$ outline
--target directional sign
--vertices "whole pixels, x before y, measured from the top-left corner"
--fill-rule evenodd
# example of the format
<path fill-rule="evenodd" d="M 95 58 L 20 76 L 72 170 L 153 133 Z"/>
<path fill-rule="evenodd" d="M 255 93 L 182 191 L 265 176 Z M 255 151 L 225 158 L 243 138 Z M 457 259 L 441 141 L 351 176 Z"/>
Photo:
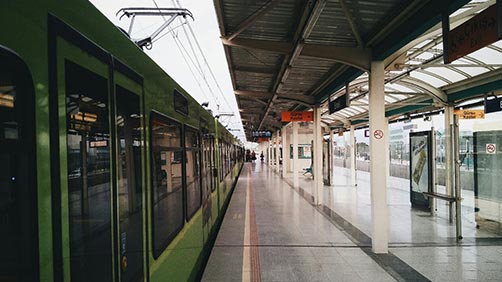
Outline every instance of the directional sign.
<path fill-rule="evenodd" d="M 484 119 L 485 115 L 484 110 L 455 110 L 454 113 L 456 115 L 460 118 L 458 119 Z"/>
<path fill-rule="evenodd" d="M 311 111 L 289 111 L 287 112 L 282 112 L 282 122 L 306 122 L 313 121 L 313 112 Z"/>
<path fill-rule="evenodd" d="M 486 144 L 486 153 L 489 154 L 496 154 L 496 144 L 490 143 L 488 144 Z"/>
<path fill-rule="evenodd" d="M 469 20 L 448 33 L 447 48 L 447 59 L 444 63 L 449 63 L 459 58 L 471 53 L 496 41 L 499 39 L 498 30 L 498 26 L 497 13 L 496 4 L 494 4 Z"/>

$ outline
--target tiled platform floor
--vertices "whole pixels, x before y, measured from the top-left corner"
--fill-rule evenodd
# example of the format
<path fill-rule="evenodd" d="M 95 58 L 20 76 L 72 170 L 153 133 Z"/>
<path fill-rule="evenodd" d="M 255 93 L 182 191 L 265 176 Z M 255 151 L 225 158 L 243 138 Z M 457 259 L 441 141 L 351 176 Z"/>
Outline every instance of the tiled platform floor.
<path fill-rule="evenodd" d="M 244 167 L 204 274 L 203 281 L 416 281 L 502 281 L 502 240 L 495 234 L 476 229 L 468 196 L 464 204 L 464 242 L 459 245 L 455 242 L 455 225 L 448 222 L 447 210 L 444 202 L 438 201 L 438 213 L 431 217 L 429 213 L 412 209 L 409 204 L 408 181 L 395 178 L 389 178 L 390 249 L 388 255 L 376 255 L 371 252 L 370 233 L 371 225 L 369 179 L 369 173 L 358 172 L 357 188 L 348 185 L 348 169 L 335 168 L 335 186 L 325 186 L 324 203 L 331 210 L 332 216 L 328 217 L 297 193 L 302 190 L 304 195 L 310 191 L 313 180 L 302 176 L 295 191 L 291 186 L 292 180 L 289 174 L 284 180 L 268 166 L 257 163 L 247 163 Z"/>

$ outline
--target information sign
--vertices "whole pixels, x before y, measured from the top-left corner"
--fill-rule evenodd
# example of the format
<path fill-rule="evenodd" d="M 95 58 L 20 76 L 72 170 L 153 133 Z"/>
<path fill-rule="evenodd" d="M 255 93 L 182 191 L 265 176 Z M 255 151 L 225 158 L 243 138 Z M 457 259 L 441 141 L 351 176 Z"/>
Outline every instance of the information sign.
<path fill-rule="evenodd" d="M 349 95 L 347 94 L 345 94 L 341 96 L 332 101 L 329 102 L 329 113 L 332 114 L 349 106 Z"/>
<path fill-rule="evenodd" d="M 469 20 L 452 30 L 448 33 L 447 48 L 447 59 L 444 63 L 449 63 L 457 59 L 473 52 L 479 49 L 497 41 L 499 39 L 498 28 L 497 9 L 496 4 L 494 4 Z"/>
<path fill-rule="evenodd" d="M 313 112 L 311 111 L 289 111 L 287 112 L 282 112 L 282 122 L 308 122 L 313 121 Z"/>
<path fill-rule="evenodd" d="M 495 98 L 497 99 L 486 100 L 485 105 L 485 113 L 488 113 L 502 111 L 502 98 Z"/>
<path fill-rule="evenodd" d="M 485 115 L 485 114 L 484 110 L 455 110 L 454 113 L 456 115 L 460 118 L 458 119 L 484 119 Z"/>

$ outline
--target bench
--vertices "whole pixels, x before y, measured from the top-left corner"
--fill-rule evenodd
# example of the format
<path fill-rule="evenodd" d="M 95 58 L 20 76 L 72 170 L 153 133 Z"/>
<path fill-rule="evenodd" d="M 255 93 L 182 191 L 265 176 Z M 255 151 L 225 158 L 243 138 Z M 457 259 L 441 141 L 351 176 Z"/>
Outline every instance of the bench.
<path fill-rule="evenodd" d="M 303 175 L 304 175 L 308 173 L 312 175 L 312 167 L 307 167 L 309 168 L 303 168 L 304 172 Z"/>
<path fill-rule="evenodd" d="M 440 193 L 434 193 L 426 192 L 422 192 L 426 197 L 437 198 L 448 201 L 449 202 L 456 202 L 457 199 L 455 197 L 451 197 L 448 195 Z"/>

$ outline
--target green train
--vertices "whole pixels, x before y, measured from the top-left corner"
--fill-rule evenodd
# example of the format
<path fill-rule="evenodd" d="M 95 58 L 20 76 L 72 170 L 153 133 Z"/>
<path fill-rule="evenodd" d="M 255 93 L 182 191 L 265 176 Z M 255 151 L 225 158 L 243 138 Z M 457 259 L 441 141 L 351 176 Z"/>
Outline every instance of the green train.
<path fill-rule="evenodd" d="M 199 279 L 243 162 L 243 150 L 236 139 L 213 117 L 90 3 L 84 0 L 61 1 L 51 0 L 39 1 L 18 0 L 0 2 L 0 186 L 0 281 L 191 281 Z"/>

